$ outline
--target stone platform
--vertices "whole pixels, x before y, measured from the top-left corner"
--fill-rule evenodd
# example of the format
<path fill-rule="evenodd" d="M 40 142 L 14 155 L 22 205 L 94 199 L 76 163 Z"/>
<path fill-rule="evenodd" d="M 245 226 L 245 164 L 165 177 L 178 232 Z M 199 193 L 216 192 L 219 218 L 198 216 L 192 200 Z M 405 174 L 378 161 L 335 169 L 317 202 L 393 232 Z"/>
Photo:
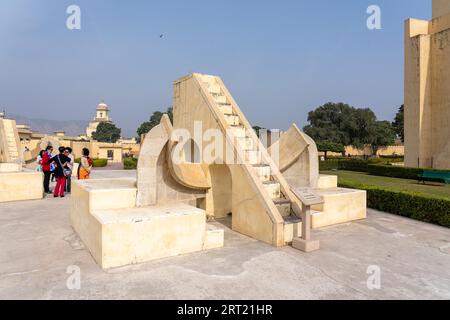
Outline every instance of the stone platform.
<path fill-rule="evenodd" d="M 72 184 L 71 221 L 73 227 L 89 250 L 98 264 L 105 269 L 133 264 L 215 248 L 223 247 L 224 231 L 206 223 L 206 214 L 204 210 L 182 203 L 144 207 L 140 208 L 134 206 L 136 199 L 135 179 L 117 179 L 115 180 L 96 180 L 78 181 Z"/>
<path fill-rule="evenodd" d="M 337 176 L 327 175 L 320 175 L 318 182 L 319 188 L 313 188 L 311 191 L 324 199 L 324 203 L 320 205 L 312 206 L 311 225 L 314 229 L 345 223 L 358 220 L 365 219 L 366 217 L 367 208 L 366 191 L 351 189 L 337 187 Z"/>
<path fill-rule="evenodd" d="M 19 172 L 15 170 L 15 164 L 6 164 L 2 163 L 0 169 L 0 193 L 0 202 L 7 202 L 29 200 L 43 199 L 43 174 L 39 172 L 25 170 Z"/>

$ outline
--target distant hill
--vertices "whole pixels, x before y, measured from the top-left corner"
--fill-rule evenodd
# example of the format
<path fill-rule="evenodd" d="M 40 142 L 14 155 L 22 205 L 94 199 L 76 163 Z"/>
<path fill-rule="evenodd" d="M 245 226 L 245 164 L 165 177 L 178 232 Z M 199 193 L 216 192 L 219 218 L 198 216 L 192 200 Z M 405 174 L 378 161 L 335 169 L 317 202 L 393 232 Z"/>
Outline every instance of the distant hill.
<path fill-rule="evenodd" d="M 38 132 L 46 134 L 52 134 L 56 131 L 65 131 L 66 135 L 73 136 L 77 136 L 80 134 L 84 134 L 89 122 L 81 120 L 65 121 L 56 120 L 36 119 L 26 117 L 18 115 L 8 114 L 8 117 L 16 120 L 17 124 L 26 124 L 31 126 L 31 128 L 34 132 Z"/>

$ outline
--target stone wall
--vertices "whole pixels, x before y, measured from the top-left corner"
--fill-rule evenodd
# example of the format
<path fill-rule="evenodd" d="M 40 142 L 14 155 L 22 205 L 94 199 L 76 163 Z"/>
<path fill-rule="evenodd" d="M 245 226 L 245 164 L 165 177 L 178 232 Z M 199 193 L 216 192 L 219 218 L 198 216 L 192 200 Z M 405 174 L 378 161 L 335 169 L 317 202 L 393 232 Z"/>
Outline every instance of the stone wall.
<path fill-rule="evenodd" d="M 405 30 L 405 164 L 410 167 L 429 167 L 443 169 L 450 169 L 450 50 L 450 1 L 435 1 L 433 3 L 433 21 L 427 21 L 411 19 L 406 21 Z"/>

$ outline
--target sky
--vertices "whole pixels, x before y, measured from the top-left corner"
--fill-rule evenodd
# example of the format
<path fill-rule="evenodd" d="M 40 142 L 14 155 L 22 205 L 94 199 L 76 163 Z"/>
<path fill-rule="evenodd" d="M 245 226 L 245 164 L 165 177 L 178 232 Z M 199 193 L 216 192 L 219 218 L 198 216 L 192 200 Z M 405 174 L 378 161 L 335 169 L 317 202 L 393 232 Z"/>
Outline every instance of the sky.
<path fill-rule="evenodd" d="M 89 120 L 94 117 L 96 105 L 103 100 L 110 106 L 112 119 L 122 129 L 124 136 L 134 136 L 139 124 L 147 120 L 154 111 L 167 109 L 172 104 L 172 81 L 180 77 L 195 72 L 217 75 L 221 77 L 251 123 L 271 129 L 286 129 L 294 122 L 301 126 L 306 125 L 308 112 L 327 102 L 344 102 L 357 107 L 370 107 L 381 120 L 392 120 L 398 108 L 403 102 L 403 58 L 404 20 L 410 18 L 431 19 L 431 0 L 229 0 L 225 1 L 185 0 L 157 1 L 145 0 L 0 0 L 0 109 L 6 109 L 8 113 L 55 120 Z M 366 23 L 368 6 L 374 4 L 381 8 L 382 30 L 368 30 Z M 81 8 L 81 30 L 70 30 L 66 27 L 67 7 L 74 4 Z"/>

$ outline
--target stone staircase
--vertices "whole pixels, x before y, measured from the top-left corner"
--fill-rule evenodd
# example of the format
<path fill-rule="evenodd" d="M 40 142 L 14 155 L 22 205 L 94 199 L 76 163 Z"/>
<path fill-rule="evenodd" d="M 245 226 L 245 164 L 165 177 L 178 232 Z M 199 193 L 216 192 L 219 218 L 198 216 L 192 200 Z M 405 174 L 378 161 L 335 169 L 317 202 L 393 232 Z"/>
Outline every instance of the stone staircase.
<path fill-rule="evenodd" d="M 217 108 L 224 118 L 237 143 L 235 145 L 238 153 L 242 155 L 243 163 L 250 166 L 258 179 L 254 182 L 261 184 L 267 193 L 265 196 L 269 197 L 268 201 L 272 201 L 273 203 L 284 220 L 285 228 L 284 232 L 286 244 L 292 242 L 292 237 L 297 237 L 301 235 L 301 220 L 295 213 L 292 206 L 292 201 L 282 192 L 280 183 L 278 182 L 273 174 L 270 164 L 265 161 L 261 150 L 257 149 L 261 144 L 256 139 L 252 128 L 244 124 L 248 122 L 242 118 L 233 105 L 233 101 L 229 101 L 220 84 L 216 77 L 207 75 L 201 75 L 201 79 L 207 88 L 215 103 Z"/>
<path fill-rule="evenodd" d="M 20 157 L 16 139 L 14 132 L 14 129 L 11 121 L 4 121 L 4 131 L 6 139 L 6 144 L 10 163 L 11 162 L 16 162 L 20 161 Z"/>

